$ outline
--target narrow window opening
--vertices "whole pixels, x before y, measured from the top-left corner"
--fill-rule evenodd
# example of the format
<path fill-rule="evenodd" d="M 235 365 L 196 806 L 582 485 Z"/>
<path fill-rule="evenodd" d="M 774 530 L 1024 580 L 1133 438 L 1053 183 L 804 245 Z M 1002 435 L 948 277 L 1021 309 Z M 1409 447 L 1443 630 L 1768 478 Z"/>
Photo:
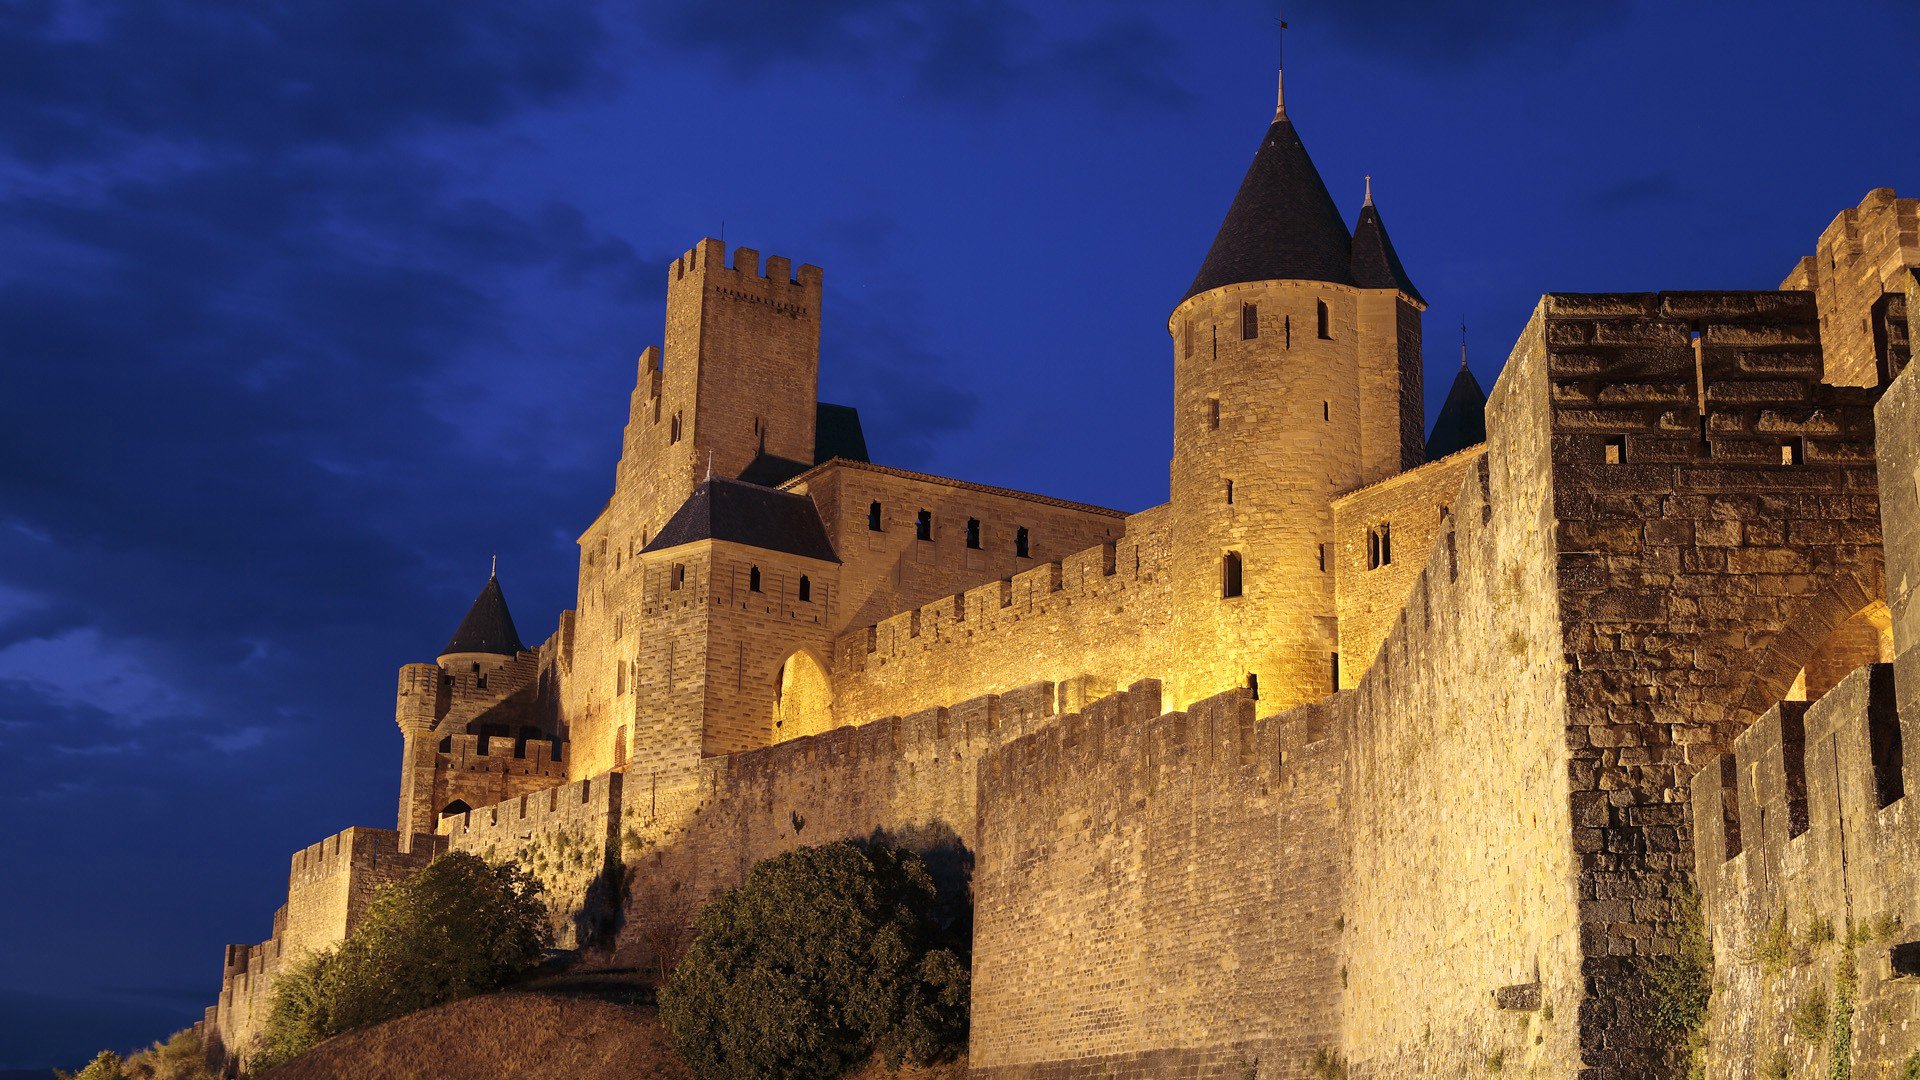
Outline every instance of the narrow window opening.
<path fill-rule="evenodd" d="M 870 502 L 868 513 L 868 527 L 870 531 L 882 531 L 882 506 L 879 501 Z"/>
<path fill-rule="evenodd" d="M 1246 686 L 1254 700 L 1259 700 L 1259 683 L 1257 673 L 1249 673 L 1246 682 Z"/>
<path fill-rule="evenodd" d="M 1318 567 L 1320 572 L 1325 573 L 1327 570 L 1327 545 L 1321 542 L 1317 547 Z"/>
<path fill-rule="evenodd" d="M 1208 401 L 1208 425 L 1210 430 L 1217 430 L 1220 425 L 1220 400 L 1216 397 L 1210 397 Z"/>
<path fill-rule="evenodd" d="M 1211 335 L 1211 354 L 1213 359 L 1218 359 L 1218 328 L 1216 324 L 1215 326 L 1210 327 Z"/>
<path fill-rule="evenodd" d="M 1193 355 L 1195 343 L 1194 332 L 1194 325 L 1191 320 L 1187 320 L 1184 325 L 1183 332 L 1183 355 L 1189 358 Z"/>
<path fill-rule="evenodd" d="M 799 578 L 797 591 L 799 602 L 811 602 L 811 584 L 808 576 L 803 575 Z"/>
<path fill-rule="evenodd" d="M 932 541 L 932 515 L 929 510 L 920 509 L 916 518 L 916 539 L 923 541 Z"/>
<path fill-rule="evenodd" d="M 1742 845 L 1739 799 L 1738 766 L 1732 753 L 1721 757 L 1722 810 L 1724 843 L 1723 847 L 1724 857 L 1729 860 L 1741 853 Z"/>
<path fill-rule="evenodd" d="M 970 549 L 980 549 L 982 545 L 981 536 L 981 524 L 978 518 L 968 518 L 966 530 L 966 546 Z"/>
<path fill-rule="evenodd" d="M 1380 539 L 1377 530 L 1369 529 L 1367 536 L 1367 566 L 1369 570 L 1376 569 L 1381 565 L 1380 558 Z"/>
<path fill-rule="evenodd" d="M 1222 598 L 1241 597 L 1243 589 L 1243 567 L 1241 555 L 1237 552 L 1229 551 L 1224 554 L 1222 564 Z"/>
<path fill-rule="evenodd" d="M 1020 558 L 1030 558 L 1029 539 L 1029 530 L 1025 527 L 1019 527 L 1015 534 L 1015 555 Z"/>
<path fill-rule="evenodd" d="M 1868 714 L 1870 749 L 1878 807 L 1883 808 L 1904 797 L 1904 756 L 1900 723 L 1894 697 L 1893 668 L 1888 664 L 1877 664 L 1870 668 Z"/>
<path fill-rule="evenodd" d="M 1803 463 L 1804 453 L 1804 439 L 1800 437 L 1792 437 L 1782 441 L 1780 445 L 1780 464 L 1785 465 L 1799 465 Z"/>
<path fill-rule="evenodd" d="M 1317 322 L 1319 339 L 1331 340 L 1329 308 L 1325 301 L 1317 301 Z"/>
<path fill-rule="evenodd" d="M 1291 345 L 1291 322 L 1290 315 L 1283 318 L 1283 347 L 1290 349 Z"/>
<path fill-rule="evenodd" d="M 748 585 L 749 591 L 757 593 L 762 591 L 762 577 L 760 569 L 756 566 L 751 566 L 750 568 Z"/>
<path fill-rule="evenodd" d="M 443 737 L 440 741 L 438 748 L 438 753 L 451 753 L 452 749 L 452 736 Z"/>
<path fill-rule="evenodd" d="M 671 590 L 678 590 L 682 588 L 685 580 L 685 568 L 683 564 L 675 564 L 672 569 L 671 576 Z"/>
<path fill-rule="evenodd" d="M 1339 652 L 1330 652 L 1330 663 L 1331 685 L 1335 691 L 1339 691 L 1341 683 L 1340 660 Z"/>
<path fill-rule="evenodd" d="M 1234 481 L 1230 479 L 1225 481 L 1225 498 L 1228 505 L 1234 504 Z"/>
<path fill-rule="evenodd" d="M 1241 320 L 1241 330 L 1243 340 L 1253 340 L 1259 337 L 1258 315 L 1258 305 L 1248 303 L 1242 305 Z"/>
<path fill-rule="evenodd" d="M 1624 436 L 1612 436 L 1605 439 L 1603 454 L 1603 463 L 1608 464 L 1623 464 L 1626 460 L 1626 446 Z"/>
<path fill-rule="evenodd" d="M 1379 526 L 1380 546 L 1380 564 L 1384 566 L 1392 563 L 1391 534 L 1390 523 L 1383 523 Z"/>
<path fill-rule="evenodd" d="M 670 436 L 669 440 L 670 444 L 680 442 L 681 434 L 681 414 L 677 411 L 670 420 Z"/>
<path fill-rule="evenodd" d="M 1323 421 L 1330 422 L 1330 402 L 1326 401 L 1323 401 Z"/>

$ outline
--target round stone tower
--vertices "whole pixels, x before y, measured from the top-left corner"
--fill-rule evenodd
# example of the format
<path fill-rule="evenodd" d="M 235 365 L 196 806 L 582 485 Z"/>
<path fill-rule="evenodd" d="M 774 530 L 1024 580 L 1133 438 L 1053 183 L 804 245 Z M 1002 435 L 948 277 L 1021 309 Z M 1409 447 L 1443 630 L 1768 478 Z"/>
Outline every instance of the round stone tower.
<path fill-rule="evenodd" d="M 1281 104 L 1191 288 L 1169 317 L 1175 368 L 1175 437 L 1170 479 L 1177 684 L 1171 690 L 1177 707 L 1239 685 L 1256 689 L 1262 715 L 1320 698 L 1337 687 L 1337 638 L 1331 502 L 1337 496 L 1419 464 L 1422 459 L 1420 313 L 1425 306 L 1394 253 L 1369 192 L 1356 229 L 1349 231 Z"/>

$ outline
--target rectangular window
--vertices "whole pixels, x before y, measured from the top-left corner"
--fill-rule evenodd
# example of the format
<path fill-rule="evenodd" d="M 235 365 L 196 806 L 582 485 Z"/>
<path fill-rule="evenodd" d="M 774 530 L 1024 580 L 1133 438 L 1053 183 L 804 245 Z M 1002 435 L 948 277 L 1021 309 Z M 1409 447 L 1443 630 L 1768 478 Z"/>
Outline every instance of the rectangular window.
<path fill-rule="evenodd" d="M 1327 572 L 1327 546 L 1324 542 L 1318 545 L 1318 563 L 1319 571 L 1323 573 Z"/>
<path fill-rule="evenodd" d="M 1626 448 L 1624 436 L 1615 436 L 1606 438 L 1603 453 L 1603 463 L 1608 464 L 1623 464 L 1626 460 Z"/>
<path fill-rule="evenodd" d="M 1015 535 L 1015 553 L 1018 558 L 1030 558 L 1029 531 L 1026 527 L 1019 527 Z"/>
<path fill-rule="evenodd" d="M 1804 457 L 1804 439 L 1799 437 L 1793 437 L 1783 441 L 1780 446 L 1780 463 L 1784 465 L 1799 465 L 1803 463 Z"/>
<path fill-rule="evenodd" d="M 1334 690 L 1338 691 L 1341 685 L 1340 658 L 1337 651 L 1330 654 L 1330 664 L 1331 684 Z"/>
<path fill-rule="evenodd" d="M 1208 425 L 1210 430 L 1217 430 L 1220 425 L 1220 403 L 1218 397 L 1208 398 Z"/>
<path fill-rule="evenodd" d="M 1781 713 L 1781 740 L 1788 818 L 1789 839 L 1803 835 L 1810 828 L 1805 757 L 1805 705 L 1782 701 L 1779 706 Z"/>
<path fill-rule="evenodd" d="M 1731 754 L 1726 754 L 1720 759 L 1723 830 L 1723 852 L 1725 859 L 1731 859 L 1741 853 L 1742 845 L 1739 797 L 1738 768 L 1735 757 Z"/>
<path fill-rule="evenodd" d="M 1904 757 L 1900 720 L 1895 702 L 1892 664 L 1876 664 L 1869 668 L 1868 724 L 1871 760 L 1875 781 L 1877 807 L 1883 808 L 1904 797 Z"/>
<path fill-rule="evenodd" d="M 1330 314 L 1328 306 L 1325 301 L 1317 301 L 1318 336 L 1322 339 L 1331 340 L 1330 323 Z"/>
<path fill-rule="evenodd" d="M 1259 337 L 1258 310 L 1257 305 L 1248 303 L 1242 305 L 1241 320 L 1241 330 L 1243 340 L 1253 340 Z"/>
<path fill-rule="evenodd" d="M 916 539 L 923 541 L 932 541 L 932 516 L 929 510 L 922 509 L 918 512 L 916 520 Z"/>
<path fill-rule="evenodd" d="M 1230 551 L 1224 554 L 1222 565 L 1222 598 L 1233 598 L 1243 596 L 1243 568 L 1242 559 L 1239 553 Z"/>
<path fill-rule="evenodd" d="M 981 531 L 981 522 L 976 518 L 969 518 L 967 523 L 966 540 L 966 546 L 970 549 L 978 549 L 982 548 Z"/>

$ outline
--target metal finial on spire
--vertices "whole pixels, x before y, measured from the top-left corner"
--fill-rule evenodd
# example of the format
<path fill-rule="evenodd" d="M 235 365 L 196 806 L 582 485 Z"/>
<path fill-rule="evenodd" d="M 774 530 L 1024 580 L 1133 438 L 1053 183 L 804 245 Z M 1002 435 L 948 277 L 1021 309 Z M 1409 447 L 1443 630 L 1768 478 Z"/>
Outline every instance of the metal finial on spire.
<path fill-rule="evenodd" d="M 490 579 L 497 578 L 497 552 L 491 556 L 490 575 Z"/>
<path fill-rule="evenodd" d="M 1276 19 L 1279 31 L 1277 51 L 1278 57 L 1276 109 L 1275 119 L 1281 119 L 1286 117 L 1284 99 L 1284 32 L 1288 29 L 1289 25 L 1282 16 Z"/>
<path fill-rule="evenodd" d="M 706 475 L 705 480 L 710 481 L 713 475 L 712 470 L 712 452 L 710 449 L 708 456 Z"/>
<path fill-rule="evenodd" d="M 1461 324 L 1461 366 L 1463 370 L 1468 367 L 1467 350 L 1467 323 L 1463 316 Z"/>
<path fill-rule="evenodd" d="M 1373 198 L 1371 188 L 1371 179 L 1370 175 L 1366 175 L 1364 179 L 1365 183 L 1365 189 L 1364 206 L 1373 206 Z"/>

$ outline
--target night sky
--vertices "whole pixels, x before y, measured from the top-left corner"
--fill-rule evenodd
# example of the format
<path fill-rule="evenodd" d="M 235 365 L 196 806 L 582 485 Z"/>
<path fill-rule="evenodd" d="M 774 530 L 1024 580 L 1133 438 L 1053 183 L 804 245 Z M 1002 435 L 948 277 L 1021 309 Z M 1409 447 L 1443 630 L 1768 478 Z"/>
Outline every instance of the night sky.
<path fill-rule="evenodd" d="M 543 639 L 572 600 L 576 539 L 609 494 L 637 353 L 660 340 L 666 263 L 705 234 L 826 268 L 822 397 L 859 407 L 876 461 L 1134 510 L 1165 500 L 1172 382 L 1166 317 L 1189 283 L 1271 115 L 1275 32 L 1272 2 L 661 0 L 629 5 L 281 0 L 93 5 L 0 0 L 0 788 L 8 849 L 0 870 L 0 1069 L 76 1064 L 104 1045 L 124 1050 L 190 1023 L 217 992 L 222 944 L 264 939 L 294 850 L 351 825 L 393 825 L 400 744 L 391 705 L 397 665 L 432 659 L 485 579 L 492 552 L 523 637 Z M 1540 292 L 1776 286 L 1834 215 L 1877 185 L 1920 194 L 1914 99 L 1920 5 L 1903 2 L 1296 2 L 1288 8 L 1288 109 L 1349 221 L 1367 173 L 1403 262 L 1427 299 L 1428 417 L 1456 370 L 1459 321 L 1471 323 L 1474 370 L 1488 387 Z"/>

